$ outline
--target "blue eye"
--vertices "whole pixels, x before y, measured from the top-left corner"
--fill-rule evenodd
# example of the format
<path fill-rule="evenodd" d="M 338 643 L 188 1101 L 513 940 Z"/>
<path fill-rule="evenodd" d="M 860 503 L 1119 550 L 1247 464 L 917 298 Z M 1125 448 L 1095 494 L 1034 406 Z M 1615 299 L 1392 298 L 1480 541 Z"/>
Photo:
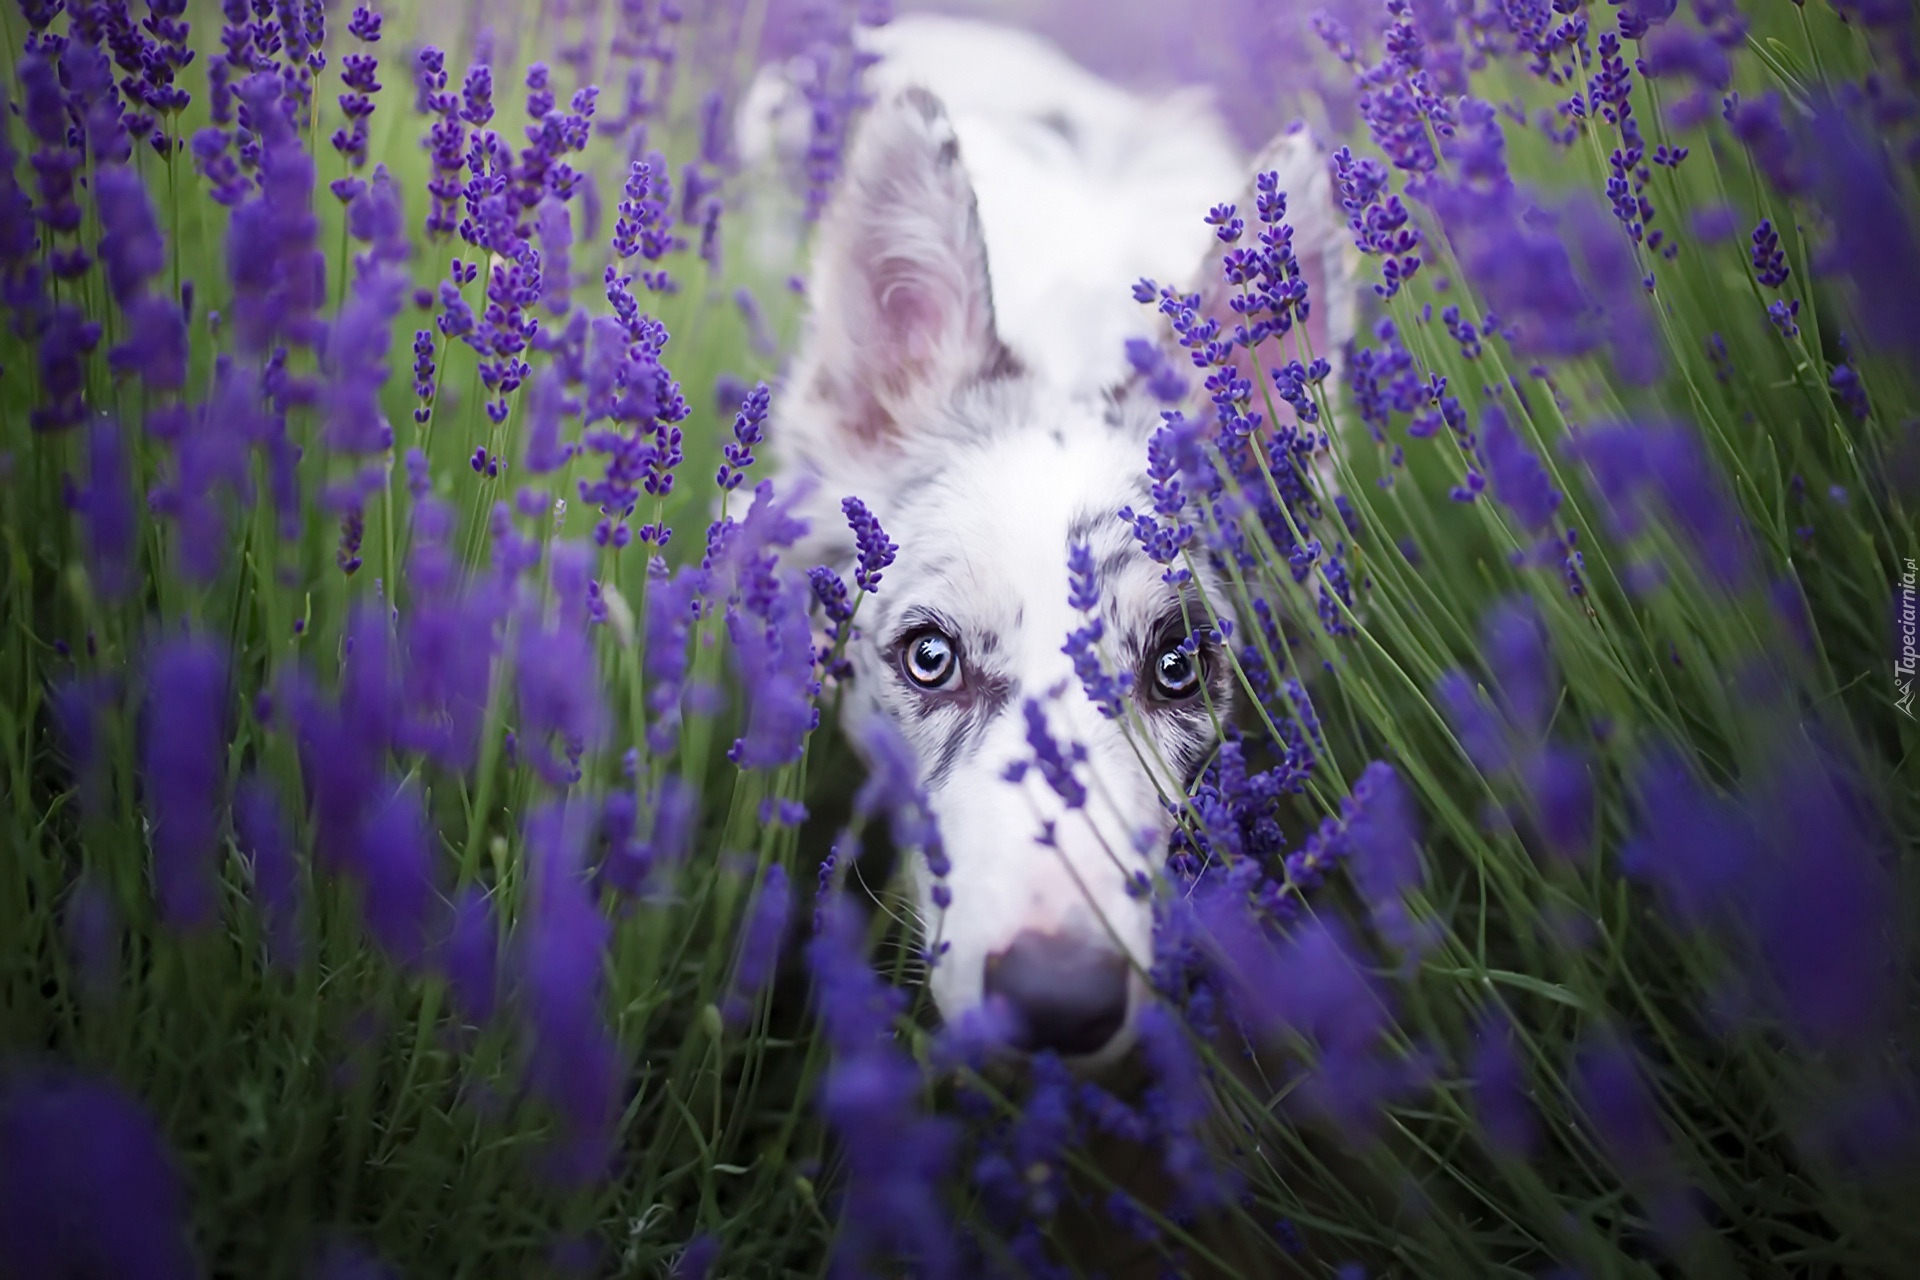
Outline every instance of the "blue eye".
<path fill-rule="evenodd" d="M 1183 700 L 1198 692 L 1201 675 L 1201 665 L 1198 657 L 1177 645 L 1162 649 L 1152 661 L 1153 692 L 1161 699 L 1171 701 Z"/>
<path fill-rule="evenodd" d="M 955 646 L 951 638 L 936 629 L 926 628 L 908 635 L 902 647 L 902 668 L 910 681 L 924 689 L 938 689 L 951 683 L 959 668 Z"/>

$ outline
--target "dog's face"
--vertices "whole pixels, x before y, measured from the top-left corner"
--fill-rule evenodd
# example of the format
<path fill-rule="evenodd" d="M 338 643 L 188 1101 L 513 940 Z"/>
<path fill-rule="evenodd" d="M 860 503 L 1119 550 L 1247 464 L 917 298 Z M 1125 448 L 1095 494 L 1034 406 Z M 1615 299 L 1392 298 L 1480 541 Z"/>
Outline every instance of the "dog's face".
<path fill-rule="evenodd" d="M 1071 397 L 1022 364 L 996 334 L 985 249 L 952 128 L 931 96 L 911 90 L 875 107 L 860 134 L 838 197 L 822 221 L 810 289 L 814 315 L 772 437 L 790 478 L 811 480 L 812 535 L 800 554 L 847 567 L 853 551 L 837 506 L 850 493 L 866 501 L 902 550 L 858 615 L 847 716 L 884 715 L 913 753 L 952 867 L 940 889 L 920 858 L 913 863 L 922 925 L 936 957 L 929 981 L 939 1009 L 950 1022 L 998 997 L 1017 1043 L 1101 1062 L 1126 1051 L 1153 957 L 1151 884 L 1173 822 L 1160 796 L 1178 793 L 1209 756 L 1228 708 L 1230 670 L 1211 642 L 1181 647 L 1224 600 L 1205 575 L 1179 588 L 1168 584 L 1116 513 L 1125 506 L 1148 510 L 1143 446 L 1159 415 L 1138 396 Z M 1086 692 L 1063 645 L 1089 618 L 1070 604 L 1069 551 L 1085 545 L 1096 568 L 1104 666 L 1134 678 L 1122 717 L 1106 718 Z M 1034 719 L 1068 754 L 1085 803 L 1071 806 L 1035 767 L 1009 779 L 1034 754 Z"/>

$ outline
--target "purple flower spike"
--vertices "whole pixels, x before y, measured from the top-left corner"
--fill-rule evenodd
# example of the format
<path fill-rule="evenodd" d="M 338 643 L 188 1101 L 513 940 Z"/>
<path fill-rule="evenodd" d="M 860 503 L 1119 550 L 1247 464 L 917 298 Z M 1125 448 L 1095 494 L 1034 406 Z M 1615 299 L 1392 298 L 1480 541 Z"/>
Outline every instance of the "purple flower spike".
<path fill-rule="evenodd" d="M 1684 761 L 1668 753 L 1654 753 L 1633 772 L 1632 782 L 1642 816 L 1640 832 L 1622 852 L 1622 867 L 1630 877 L 1653 886 L 1667 910 L 1685 924 L 1701 925 L 1730 903 L 1729 892 L 1746 872 L 1759 839 L 1748 816 L 1734 802 L 1712 793 L 1695 782 Z"/>
<path fill-rule="evenodd" d="M 1496 496 L 1514 515 L 1527 532 L 1539 536 L 1549 529 L 1562 500 L 1562 494 L 1552 486 L 1550 475 L 1540 458 L 1526 447 L 1509 423 L 1506 414 L 1497 404 L 1489 403 L 1482 413 L 1482 436 L 1486 459 Z"/>
<path fill-rule="evenodd" d="M 1513 1047 L 1513 1032 L 1503 1019 L 1491 1018 L 1481 1028 L 1469 1068 L 1472 1085 L 1474 1107 L 1491 1148 L 1500 1155 L 1517 1160 L 1530 1159 L 1539 1144 L 1539 1120 L 1528 1098 L 1528 1083 L 1524 1067 Z"/>
<path fill-rule="evenodd" d="M 162 918 L 179 927 L 206 927 L 217 916 L 221 790 L 228 743 L 225 722 L 227 668 L 225 655 L 209 640 L 188 638 L 168 641 L 153 651 L 148 668 L 148 706 L 142 745 L 144 788 L 151 819 L 155 883 Z"/>
<path fill-rule="evenodd" d="M 1865 388 L 1856 370 L 1845 363 L 1835 366 L 1830 376 L 1829 384 L 1836 398 L 1856 421 L 1866 421 L 1871 413 L 1871 408 Z"/>
<path fill-rule="evenodd" d="M 777 862 L 769 865 L 743 929 L 741 947 L 725 1009 L 727 1021 L 736 1026 L 742 1025 L 751 1015 L 753 1004 L 772 977 L 793 905 L 785 867 Z"/>
<path fill-rule="evenodd" d="M 411 964 L 423 957 L 428 940 L 428 922 L 434 899 L 432 867 L 436 845 L 431 822 L 418 789 L 410 782 L 402 785 L 367 817 L 360 832 L 352 867 L 361 889 L 361 911 L 370 934 L 397 963 Z"/>
<path fill-rule="evenodd" d="M 1488 669 L 1495 674 L 1500 708 L 1515 733 L 1527 744 L 1537 742 L 1546 731 L 1560 688 L 1548 649 L 1546 632 L 1538 608 L 1530 597 L 1521 596 L 1502 600 L 1484 615 L 1481 628 L 1482 647 Z"/>
<path fill-rule="evenodd" d="M 1022 705 L 1026 725 L 1026 739 L 1033 756 L 1032 762 L 1018 761 L 1008 772 L 1008 781 L 1018 781 L 1024 776 L 1029 763 L 1038 768 L 1042 778 L 1070 810 L 1084 807 L 1088 797 L 1087 790 L 1074 774 L 1074 765 L 1086 761 L 1087 753 L 1084 744 L 1072 743 L 1065 750 L 1050 732 L 1044 704 L 1039 700 L 1027 697 Z"/>
<path fill-rule="evenodd" d="M 1852 283 L 1866 341 L 1894 350 L 1920 356 L 1920 223 L 1904 196 L 1883 142 L 1835 104 L 1818 109 L 1811 126 L 1810 154 L 1822 210 L 1833 220 L 1833 236 L 1817 260 L 1818 269 L 1843 276 Z"/>
<path fill-rule="evenodd" d="M 915 1273 L 937 1280 L 957 1274 L 958 1251 L 938 1187 L 958 1138 L 954 1122 L 925 1115 L 919 1110 L 920 1070 L 890 1042 L 893 1022 L 904 1010 L 904 994 L 881 981 L 867 962 L 860 913 L 838 895 L 824 905 L 821 927 L 807 950 L 819 1014 L 834 1059 L 821 1086 L 820 1109 L 842 1143 L 846 1169 L 835 1265 L 843 1275 L 870 1274 L 893 1255 L 916 1260 Z"/>
<path fill-rule="evenodd" d="M 1591 849 L 1595 809 L 1591 765 L 1586 756 L 1571 748 L 1549 746 L 1524 768 L 1524 779 L 1533 804 L 1542 837 L 1550 851 L 1563 858 L 1579 860 Z"/>
<path fill-rule="evenodd" d="M 136 1280 L 191 1280 L 203 1274 L 190 1246 L 186 1184 L 154 1116 L 115 1086 L 85 1077 L 21 1072 L 0 1079 L 0 1238 L 6 1241 L 8 1270 L 22 1276 L 113 1276 Z"/>
<path fill-rule="evenodd" d="M 1785 283 L 1790 273 L 1784 251 L 1780 248 L 1779 237 L 1770 220 L 1762 218 L 1751 234 L 1751 259 L 1757 281 L 1764 287 L 1778 288 Z"/>
<path fill-rule="evenodd" d="M 764 424 L 770 408 L 770 391 L 764 382 L 756 385 L 740 404 L 733 426 L 734 439 L 723 446 L 725 460 L 716 474 L 717 482 L 723 490 L 730 492 L 737 488 L 744 478 L 743 472 L 755 462 L 753 449 L 761 442 Z"/>
<path fill-rule="evenodd" d="M 1370 763 L 1355 783 L 1351 799 L 1352 811 L 1348 816 L 1348 837 L 1353 849 L 1348 863 L 1362 895 L 1375 905 L 1398 899 L 1399 894 L 1421 882 L 1420 845 L 1415 804 L 1397 772 L 1383 760 Z"/>
<path fill-rule="evenodd" d="M 893 563 L 899 547 L 888 539 L 877 519 L 857 497 L 846 497 L 841 504 L 856 539 L 858 562 L 854 577 L 859 591 L 868 592 L 876 590 L 881 579 L 881 571 Z"/>
<path fill-rule="evenodd" d="M 1672 1243 L 1698 1226 L 1697 1214 L 1688 1203 L 1666 1137 L 1666 1129 L 1637 1053 L 1630 1044 L 1611 1031 L 1590 1034 L 1574 1064 L 1572 1074 L 1574 1093 L 1593 1131 L 1612 1158 L 1615 1167 L 1627 1173 L 1634 1188 L 1647 1202 L 1657 1232 Z"/>
<path fill-rule="evenodd" d="M 491 1019 L 498 1000 L 498 925 L 489 896 L 477 886 L 469 886 L 456 898 L 450 930 L 438 959 L 456 1008 L 468 1024 L 481 1026 Z"/>
<path fill-rule="evenodd" d="M 1511 766 L 1510 746 L 1499 720 L 1481 697 L 1473 681 L 1463 672 L 1451 671 L 1442 675 L 1434 687 L 1434 696 L 1449 725 L 1472 763 L 1482 772 L 1490 775 L 1502 772 Z"/>
<path fill-rule="evenodd" d="M 1628 539 L 1642 532 L 1648 515 L 1656 512 L 1670 522 L 1710 576 L 1722 588 L 1734 588 L 1752 573 L 1752 551 L 1744 523 L 1716 465 L 1706 455 L 1696 432 L 1676 424 L 1656 423 L 1647 425 L 1605 425 L 1582 432 L 1568 442 L 1568 452 L 1587 465 L 1609 507 L 1615 535 Z"/>
<path fill-rule="evenodd" d="M 885 812 L 895 847 L 903 851 L 919 850 L 934 881 L 944 881 L 952 869 L 926 793 L 919 780 L 917 759 L 898 729 L 885 716 L 873 715 L 853 730 L 872 772 L 855 797 L 854 813 L 863 820 Z M 932 895 L 936 906 L 943 909 L 949 904 L 950 890 L 944 883 L 936 883 Z"/>
<path fill-rule="evenodd" d="M 280 805 L 270 786 L 258 777 L 250 777 L 241 783 L 233 806 L 236 845 L 249 860 L 253 884 L 253 897 L 261 916 L 270 961 L 287 969 L 299 963 L 305 944 L 299 932 L 302 882 L 301 870 Z"/>
<path fill-rule="evenodd" d="M 144 182 L 135 170 L 122 166 L 105 166 L 96 176 L 95 185 L 102 227 L 101 256 L 113 300 L 125 309 L 144 292 L 148 282 L 166 268 L 166 248 Z"/>
<path fill-rule="evenodd" d="M 561 1186 L 579 1187 L 598 1184 L 608 1172 L 616 1143 L 623 1069 L 621 1055 L 601 1009 L 610 925 L 595 904 L 583 875 L 585 842 L 591 824 L 589 810 L 582 804 L 552 801 L 526 820 L 531 902 L 518 957 L 521 1001 L 529 1050 L 528 1083 L 536 1097 L 553 1109 L 560 1122 L 560 1133 L 548 1155 L 548 1174 Z"/>
<path fill-rule="evenodd" d="M 1072 658 L 1076 674 L 1088 696 L 1108 719 L 1119 719 L 1124 713 L 1125 702 L 1133 690 L 1134 678 L 1132 672 L 1107 673 L 1096 648 L 1105 634 L 1105 622 L 1098 614 L 1100 599 L 1091 544 L 1079 543 L 1069 550 L 1070 605 L 1081 612 L 1093 614 L 1086 623 L 1070 632 L 1062 651 Z"/>
<path fill-rule="evenodd" d="M 119 421 L 101 414 L 92 421 L 88 434 L 89 484 L 81 500 L 93 587 L 105 600 L 120 601 L 132 590 L 139 543 L 139 528 L 127 442 Z"/>

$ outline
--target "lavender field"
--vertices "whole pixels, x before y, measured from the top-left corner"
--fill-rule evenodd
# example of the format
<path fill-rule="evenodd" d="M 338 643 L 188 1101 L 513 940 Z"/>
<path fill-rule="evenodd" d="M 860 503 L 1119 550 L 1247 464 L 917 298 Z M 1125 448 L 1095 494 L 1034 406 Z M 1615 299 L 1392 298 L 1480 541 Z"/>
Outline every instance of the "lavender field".
<path fill-rule="evenodd" d="M 809 300 L 809 251 L 875 96 L 874 32 L 927 7 L 868 0 L 0 0 L 0 1280 L 203 1277 L 1904 1277 L 1920 1243 L 1920 713 L 1914 705 L 1920 490 L 1920 13 L 1902 0 L 1270 0 L 970 3 L 942 11 L 1027 26 L 1139 93 L 1203 85 L 1248 157 L 1297 120 L 1320 142 L 1350 289 L 1302 268 L 1301 211 L 1258 180 L 1213 194 L 1214 279 L 1112 281 L 1139 309 L 1129 386 L 1158 422 L 1110 519 L 1172 584 L 1214 583 L 1176 640 L 1214 655 L 1237 703 L 1189 785 L 1161 788 L 1173 832 L 1135 896 L 1152 904 L 1151 1000 L 1125 1062 L 1094 1072 L 937 1015 L 909 866 L 955 901 L 927 776 L 886 723 L 847 716 L 860 629 L 900 586 L 904 534 L 872 493 L 831 494 L 832 538 L 809 528 L 773 458 Z M 1090 551 L 1069 565 L 1076 688 L 1025 692 L 1030 769 L 1072 814 L 1087 805 L 1087 751 L 1049 729 L 1047 700 L 1083 699 L 1137 729 Z M 739 124 L 757 78 L 779 72 L 800 106 L 773 146 Z M 1352 307 L 1352 342 L 1315 355 L 1309 329 Z"/>

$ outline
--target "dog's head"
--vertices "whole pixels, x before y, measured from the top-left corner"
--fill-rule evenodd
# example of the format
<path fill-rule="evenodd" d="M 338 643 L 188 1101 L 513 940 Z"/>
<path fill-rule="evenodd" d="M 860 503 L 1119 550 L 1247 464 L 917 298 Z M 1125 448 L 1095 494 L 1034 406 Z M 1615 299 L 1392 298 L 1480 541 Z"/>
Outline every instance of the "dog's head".
<path fill-rule="evenodd" d="M 1231 668 L 1213 640 L 1182 644 L 1209 626 L 1225 599 L 1201 564 L 1194 581 L 1172 586 L 1117 514 L 1124 506 L 1149 511 L 1144 443 L 1161 419 L 1144 395 L 1071 396 L 1022 361 L 997 334 L 986 252 L 954 130 L 930 94 L 908 89 L 871 110 L 819 232 L 810 284 L 812 320 L 771 435 L 788 476 L 811 482 L 813 532 L 800 554 L 846 567 L 854 557 L 837 505 L 849 493 L 866 501 L 901 550 L 858 616 L 847 717 L 885 716 L 913 755 L 952 866 L 942 885 L 917 858 L 913 870 L 922 924 L 936 957 L 929 981 L 939 1009 L 950 1022 L 1000 997 L 1020 1043 L 1100 1062 L 1126 1050 L 1153 958 L 1152 881 L 1173 822 L 1160 797 L 1179 793 L 1212 753 L 1231 698 Z M 1106 717 L 1087 694 L 1064 643 L 1089 617 L 1070 603 L 1069 553 L 1081 547 L 1096 571 L 1103 666 L 1132 676 L 1120 717 Z M 1042 731 L 1066 756 L 1085 801 L 1071 804 L 1032 762 Z"/>

